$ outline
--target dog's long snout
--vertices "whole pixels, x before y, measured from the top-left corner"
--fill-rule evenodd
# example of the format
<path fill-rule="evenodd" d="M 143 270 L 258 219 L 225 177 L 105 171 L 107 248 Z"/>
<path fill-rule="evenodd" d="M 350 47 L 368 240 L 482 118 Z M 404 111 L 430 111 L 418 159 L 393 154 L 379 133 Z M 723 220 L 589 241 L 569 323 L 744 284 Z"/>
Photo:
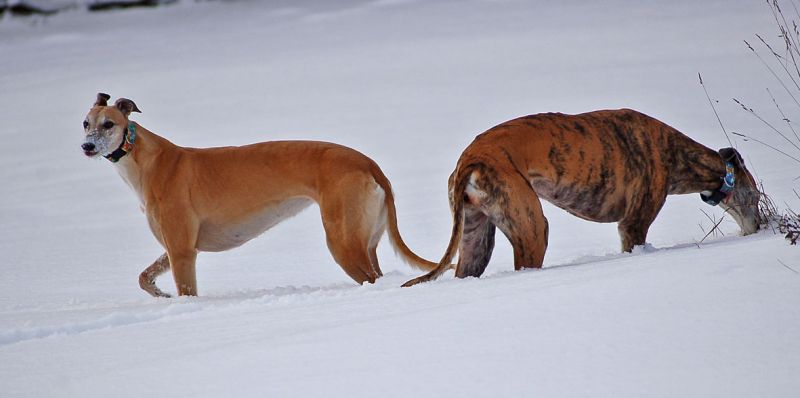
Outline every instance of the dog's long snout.
<path fill-rule="evenodd" d="M 85 151 L 90 152 L 95 150 L 95 144 L 87 142 L 81 145 L 81 148 Z"/>

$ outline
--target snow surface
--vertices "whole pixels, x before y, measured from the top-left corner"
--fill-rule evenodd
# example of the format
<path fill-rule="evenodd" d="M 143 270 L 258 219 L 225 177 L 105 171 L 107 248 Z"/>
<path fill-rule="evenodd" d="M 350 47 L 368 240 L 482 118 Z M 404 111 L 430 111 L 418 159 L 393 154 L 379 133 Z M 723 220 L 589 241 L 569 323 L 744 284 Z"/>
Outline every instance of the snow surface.
<path fill-rule="evenodd" d="M 4 18 L 0 29 L 0 396 L 325 396 L 794 397 L 800 387 L 800 274 L 800 251 L 771 232 L 740 238 L 733 220 L 722 222 L 725 235 L 697 244 L 710 224 L 700 209 L 722 215 L 693 195 L 670 197 L 647 238 L 651 245 L 632 254 L 620 254 L 615 224 L 590 224 L 545 203 L 551 238 L 543 271 L 513 272 L 511 247 L 501 238 L 483 279 L 454 280 L 450 272 L 436 282 L 402 290 L 398 285 L 419 273 L 400 263 L 384 240 L 378 251 L 386 276 L 373 285 L 356 286 L 330 258 L 315 207 L 237 250 L 198 256 L 198 298 L 152 299 L 138 288 L 137 274 L 161 254 L 133 195 L 106 160 L 88 161 L 80 151 L 82 121 L 98 90 L 133 99 L 144 113 L 134 119 L 154 132 L 186 146 L 234 145 L 273 139 L 319 139 L 350 145 L 376 160 L 394 185 L 401 232 L 409 246 L 426 258 L 439 259 L 451 232 L 445 182 L 461 151 L 478 133 L 509 118 L 541 112 L 577 113 L 596 109 L 630 107 L 659 118 L 714 149 L 728 145 L 696 79 L 701 71 L 727 128 L 771 140 L 769 132 L 728 99 L 735 96 L 769 116 L 776 112 L 764 88 L 784 98 L 765 70 L 740 42 L 758 33 L 775 38 L 769 11 L 761 1 L 559 1 L 346 1 L 182 2 L 174 6 L 106 13 L 68 12 L 49 18 Z M 797 208 L 798 166 L 751 142 L 736 142 L 749 166 L 780 205 Z M 174 292 L 171 275 L 158 280 L 161 289 Z"/>

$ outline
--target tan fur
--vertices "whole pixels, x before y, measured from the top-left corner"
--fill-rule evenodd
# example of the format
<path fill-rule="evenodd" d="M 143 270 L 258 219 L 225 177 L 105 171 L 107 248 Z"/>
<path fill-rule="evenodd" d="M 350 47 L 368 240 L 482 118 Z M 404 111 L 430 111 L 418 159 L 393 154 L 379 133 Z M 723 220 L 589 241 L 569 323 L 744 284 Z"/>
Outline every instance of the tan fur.
<path fill-rule="evenodd" d="M 385 228 L 398 254 L 412 266 L 428 270 L 438 265 L 418 257 L 405 245 L 398 231 L 395 206 L 390 183 L 375 162 L 353 149 L 330 143 L 306 141 L 286 141 L 266 142 L 244 146 L 200 149 L 180 147 L 136 124 L 136 140 L 132 151 L 115 163 L 121 176 L 137 193 L 152 232 L 166 252 L 140 275 L 140 286 L 152 296 L 169 296 L 155 286 L 155 277 L 171 268 L 179 295 L 197 295 L 195 262 L 198 251 L 223 251 L 239 246 L 314 202 L 319 205 L 328 246 L 335 260 L 353 280 L 359 283 L 373 282 L 382 275 L 376 255 L 376 248 Z M 106 97 L 98 96 L 98 101 L 87 115 L 87 134 L 107 134 L 114 148 L 119 145 L 130 111 L 138 111 L 132 101 L 121 99 L 113 106 L 105 106 Z M 97 124 L 109 119 L 116 125 L 105 133 Z"/>

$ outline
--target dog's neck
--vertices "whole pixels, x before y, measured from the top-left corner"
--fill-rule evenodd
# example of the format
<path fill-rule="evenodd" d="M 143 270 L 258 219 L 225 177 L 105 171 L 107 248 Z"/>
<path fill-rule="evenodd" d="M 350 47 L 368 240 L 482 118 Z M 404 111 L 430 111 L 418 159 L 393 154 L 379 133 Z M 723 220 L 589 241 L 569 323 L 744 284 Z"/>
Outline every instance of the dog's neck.
<path fill-rule="evenodd" d="M 128 123 L 123 134 L 122 141 L 117 149 L 110 153 L 104 157 L 113 163 L 116 163 L 123 157 L 133 150 L 136 138 L 136 124 L 132 122 L 128 122 Z"/>
<path fill-rule="evenodd" d="M 665 161 L 669 162 L 668 167 L 670 171 L 668 178 L 668 194 L 684 194 L 715 190 L 719 188 L 726 173 L 725 163 L 717 152 L 687 138 L 673 143 L 665 157 Z"/>
<path fill-rule="evenodd" d="M 123 179 L 136 193 L 142 205 L 146 206 L 147 199 L 144 195 L 144 185 L 159 173 L 170 173 L 162 166 L 165 162 L 177 158 L 178 146 L 142 127 L 135 122 L 131 122 L 134 126 L 137 136 L 135 144 L 128 154 L 122 157 L 114 164 L 118 172 Z"/>

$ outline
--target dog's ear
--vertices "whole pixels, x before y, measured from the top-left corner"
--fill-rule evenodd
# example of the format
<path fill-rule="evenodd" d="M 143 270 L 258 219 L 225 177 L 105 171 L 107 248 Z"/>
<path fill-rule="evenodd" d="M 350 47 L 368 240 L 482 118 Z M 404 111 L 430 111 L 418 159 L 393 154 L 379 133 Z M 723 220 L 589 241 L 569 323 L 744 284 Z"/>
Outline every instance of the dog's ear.
<path fill-rule="evenodd" d="M 115 102 L 115 106 L 122 112 L 125 117 L 129 116 L 131 112 L 136 112 L 141 113 L 141 112 L 133 101 L 129 99 L 124 98 L 120 98 Z"/>
<path fill-rule="evenodd" d="M 96 103 L 95 101 L 94 106 L 107 106 L 107 101 L 111 98 L 110 95 L 103 93 L 98 93 L 96 99 Z"/>
<path fill-rule="evenodd" d="M 737 150 L 733 148 L 727 147 L 728 148 L 723 148 L 718 151 L 719 154 L 725 162 L 730 162 L 739 167 L 743 167 L 744 163 L 743 158 Z"/>

